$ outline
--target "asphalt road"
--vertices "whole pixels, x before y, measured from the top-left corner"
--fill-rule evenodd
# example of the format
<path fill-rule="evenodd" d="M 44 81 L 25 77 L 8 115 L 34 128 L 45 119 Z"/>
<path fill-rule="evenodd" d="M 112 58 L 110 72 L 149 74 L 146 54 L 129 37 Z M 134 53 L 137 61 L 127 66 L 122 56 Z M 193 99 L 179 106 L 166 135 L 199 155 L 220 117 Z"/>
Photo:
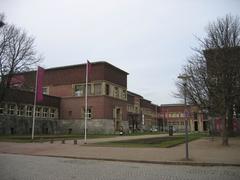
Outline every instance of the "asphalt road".
<path fill-rule="evenodd" d="M 198 180 L 202 180 L 206 179 L 211 180 L 240 180 L 240 167 L 218 167 L 220 166 L 212 167 L 188 166 L 165 165 L 153 164 L 136 163 L 116 162 L 104 161 L 86 160 L 61 158 L 45 157 L 20 155 L 0 154 L 0 180 L 79 180 L 137 180 L 186 180 L 191 179 Z"/>

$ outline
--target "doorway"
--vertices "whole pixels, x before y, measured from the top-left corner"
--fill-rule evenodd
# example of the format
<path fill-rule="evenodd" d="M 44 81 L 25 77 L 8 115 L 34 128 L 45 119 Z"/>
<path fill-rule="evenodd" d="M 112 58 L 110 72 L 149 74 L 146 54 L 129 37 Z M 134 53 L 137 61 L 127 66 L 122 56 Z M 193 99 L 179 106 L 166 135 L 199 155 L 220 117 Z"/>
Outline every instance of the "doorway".
<path fill-rule="evenodd" d="M 115 131 L 119 131 L 122 125 L 122 113 L 121 108 L 116 108 L 118 107 L 114 108 L 113 114 L 114 112 L 113 116 L 114 114 L 114 121 Z"/>
<path fill-rule="evenodd" d="M 197 131 L 198 131 L 198 121 L 194 121 L 194 130 Z"/>
<path fill-rule="evenodd" d="M 203 121 L 203 131 L 207 131 L 208 127 L 208 125 L 207 121 Z"/>

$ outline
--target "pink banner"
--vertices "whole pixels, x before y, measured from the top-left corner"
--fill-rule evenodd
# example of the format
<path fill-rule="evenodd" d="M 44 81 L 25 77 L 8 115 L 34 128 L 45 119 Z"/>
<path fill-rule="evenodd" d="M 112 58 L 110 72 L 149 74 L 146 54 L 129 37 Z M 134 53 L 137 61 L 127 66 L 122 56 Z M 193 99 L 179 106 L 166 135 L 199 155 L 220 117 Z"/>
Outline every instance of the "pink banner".
<path fill-rule="evenodd" d="M 41 102 L 43 99 L 43 85 L 44 69 L 42 67 L 38 66 L 37 77 L 37 89 L 36 100 L 37 102 Z"/>

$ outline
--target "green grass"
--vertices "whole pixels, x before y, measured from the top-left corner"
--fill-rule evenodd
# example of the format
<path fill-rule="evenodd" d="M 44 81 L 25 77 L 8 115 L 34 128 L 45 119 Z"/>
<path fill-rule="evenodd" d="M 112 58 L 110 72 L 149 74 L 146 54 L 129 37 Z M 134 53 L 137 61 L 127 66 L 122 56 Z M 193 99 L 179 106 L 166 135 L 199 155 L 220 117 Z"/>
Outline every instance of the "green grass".
<path fill-rule="evenodd" d="M 177 145 L 185 143 L 185 136 L 183 135 L 178 135 L 174 136 L 160 137 L 143 139 L 129 140 L 119 141 L 105 142 L 93 144 L 95 146 L 101 146 L 120 147 L 150 147 L 167 148 L 177 146 Z M 198 133 L 199 134 L 189 134 L 189 141 L 192 141 L 207 136 L 206 134 L 202 134 Z"/>
<path fill-rule="evenodd" d="M 133 136 L 146 135 L 153 135 L 162 134 L 166 134 L 169 132 L 133 132 L 135 133 L 127 134 L 125 135 L 128 136 Z"/>
<path fill-rule="evenodd" d="M 84 137 L 84 135 L 74 134 L 70 134 L 72 135 L 38 135 L 34 136 L 34 140 L 32 142 L 31 137 L 31 135 L 16 135 L 0 136 L 0 142 L 16 142 L 20 143 L 37 142 L 44 142 L 52 140 L 50 139 L 57 141 L 55 140 L 59 140 L 59 141 L 64 139 L 66 140 L 79 139 L 83 139 Z M 87 135 L 88 140 L 89 139 L 98 138 L 107 138 L 114 137 L 117 135 L 113 135 L 109 134 L 110 135 L 102 134 L 90 134 L 92 135 Z"/>

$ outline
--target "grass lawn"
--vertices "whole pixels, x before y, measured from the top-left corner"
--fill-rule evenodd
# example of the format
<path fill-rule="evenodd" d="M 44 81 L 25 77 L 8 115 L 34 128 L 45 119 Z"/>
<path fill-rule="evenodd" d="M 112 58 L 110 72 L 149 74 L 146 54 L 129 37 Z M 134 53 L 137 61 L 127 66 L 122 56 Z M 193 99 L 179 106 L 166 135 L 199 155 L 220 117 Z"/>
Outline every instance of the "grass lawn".
<path fill-rule="evenodd" d="M 70 135 L 38 135 L 34 136 L 34 140 L 32 142 L 31 137 L 31 135 L 16 135 L 0 136 L 0 142 L 17 142 L 21 143 L 36 142 L 43 142 L 50 141 L 51 139 L 55 140 L 59 140 L 66 139 L 64 140 L 79 139 L 84 139 L 84 135 L 74 134 Z M 98 134 L 90 134 L 92 135 L 87 135 L 88 139 L 95 138 L 107 138 L 114 137 L 117 135 L 108 134 L 110 135 Z"/>
<path fill-rule="evenodd" d="M 166 148 L 173 147 L 177 145 L 185 143 L 185 136 L 183 135 L 178 135 L 174 136 L 160 137 L 143 139 L 129 140 L 119 141 L 109 142 L 105 142 L 93 144 L 91 145 L 95 146 L 101 146 L 120 147 L 153 147 Z M 189 134 L 189 141 L 192 141 L 207 136 L 207 134 L 202 134 L 198 133 L 196 134 Z"/>

